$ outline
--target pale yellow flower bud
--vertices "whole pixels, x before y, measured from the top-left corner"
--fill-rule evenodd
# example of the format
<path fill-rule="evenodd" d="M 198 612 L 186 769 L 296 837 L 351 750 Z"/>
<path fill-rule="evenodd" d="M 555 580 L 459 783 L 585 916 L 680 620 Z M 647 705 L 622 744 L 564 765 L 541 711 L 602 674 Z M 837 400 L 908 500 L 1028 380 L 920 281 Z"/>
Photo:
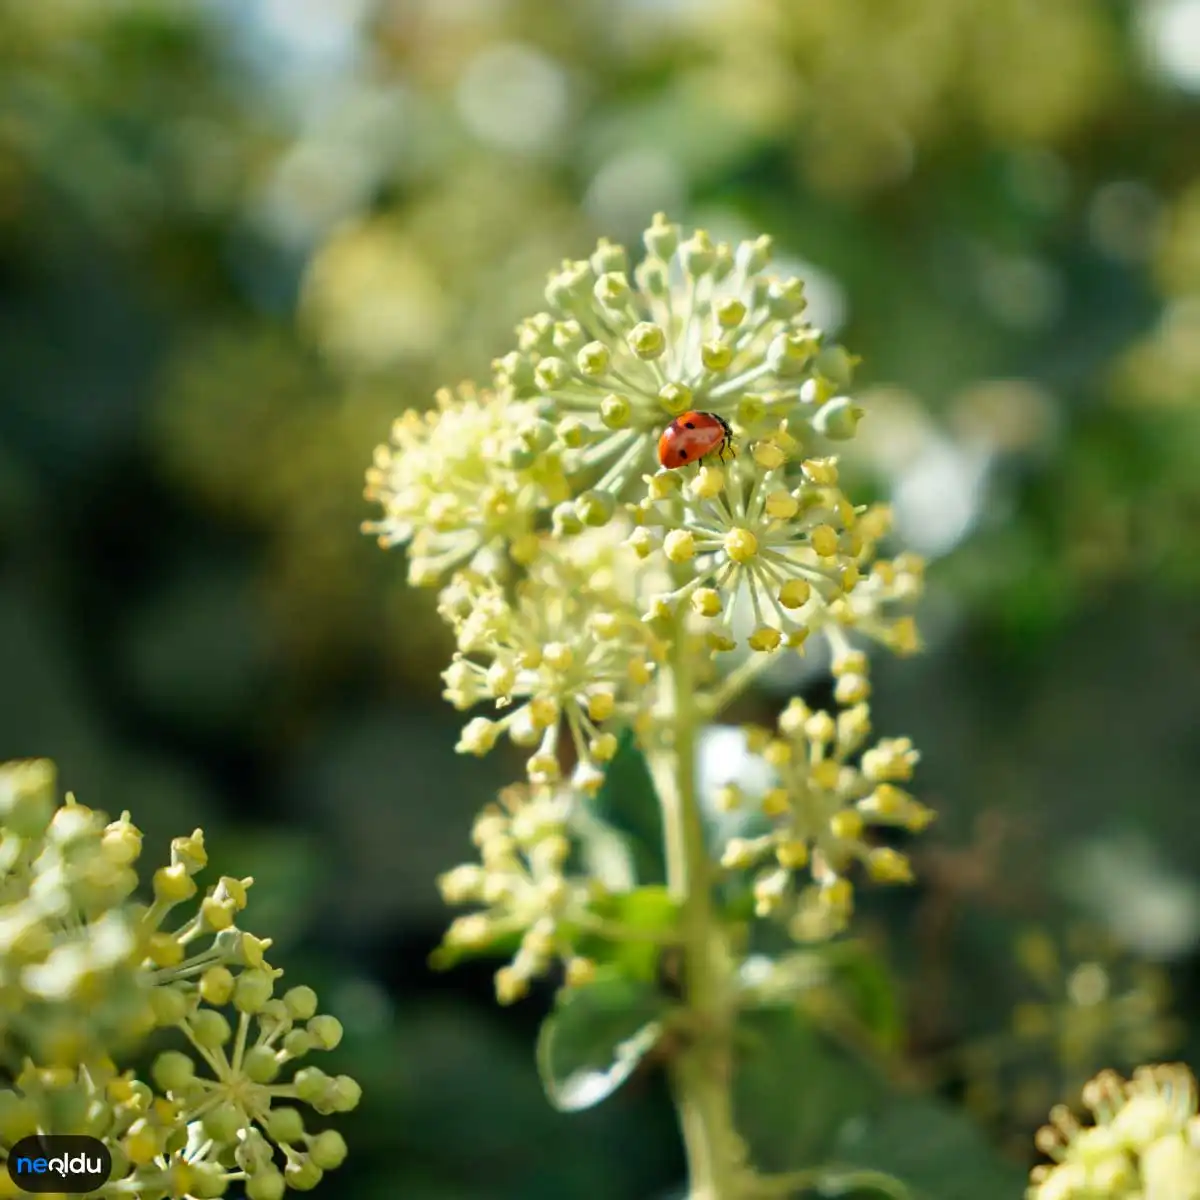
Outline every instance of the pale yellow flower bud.
<path fill-rule="evenodd" d="M 693 392 L 687 385 L 679 383 L 666 383 L 658 393 L 658 397 L 666 411 L 673 416 L 679 415 L 689 409 L 693 401 Z"/>
<path fill-rule="evenodd" d="M 732 838 L 725 846 L 721 859 L 721 864 L 724 868 L 733 870 L 746 868 L 752 866 L 758 857 L 758 851 L 754 843 L 746 839 L 738 838 Z"/>
<path fill-rule="evenodd" d="M 553 754 L 545 752 L 539 752 L 532 755 L 527 762 L 527 775 L 532 782 L 539 783 L 555 782 L 560 778 L 561 772 L 558 760 Z"/>
<path fill-rule="evenodd" d="M 582 957 L 573 957 L 568 961 L 565 971 L 565 983 L 567 987 L 574 988 L 586 986 L 595 980 L 597 969 L 594 960 Z"/>
<path fill-rule="evenodd" d="M 656 475 L 643 477 L 647 485 L 649 499 L 653 501 L 664 501 L 674 496 L 682 486 L 682 478 L 678 473 L 663 471 Z"/>
<path fill-rule="evenodd" d="M 815 527 L 810 533 L 810 543 L 815 553 L 822 558 L 828 558 L 836 555 L 838 548 L 838 536 L 835 530 L 828 524 L 822 524 Z"/>
<path fill-rule="evenodd" d="M 744 795 L 739 787 L 734 783 L 729 783 L 717 789 L 715 800 L 717 807 L 721 812 L 732 812 L 740 808 L 744 801 Z"/>
<path fill-rule="evenodd" d="M 589 745 L 589 754 L 598 761 L 603 762 L 610 761 L 616 754 L 618 747 L 618 740 L 614 734 L 605 732 L 590 740 Z"/>
<path fill-rule="evenodd" d="M 839 705 L 853 705 L 864 701 L 869 697 L 871 689 L 868 678 L 864 675 L 847 674 L 838 678 L 835 687 L 835 698 Z"/>
<path fill-rule="evenodd" d="M 851 808 L 834 813 L 831 817 L 829 823 L 830 831 L 835 838 L 847 841 L 857 841 L 861 839 L 864 827 L 864 822 L 861 814 Z"/>
<path fill-rule="evenodd" d="M 673 599 L 670 594 L 659 594 L 650 598 L 643 617 L 644 622 L 666 622 L 671 620 L 674 612 Z"/>
<path fill-rule="evenodd" d="M 723 607 L 720 595 L 714 588 L 699 588 L 691 594 L 691 604 L 695 612 L 703 617 L 712 618 L 718 616 L 722 611 Z"/>
<path fill-rule="evenodd" d="M 548 643 L 543 648 L 543 663 L 554 671 L 563 672 L 570 670 L 574 662 L 574 653 L 571 647 L 561 642 Z"/>
<path fill-rule="evenodd" d="M 823 790 L 832 791 L 837 788 L 840 776 L 840 768 L 837 762 L 831 759 L 825 759 L 811 766 L 810 777 L 814 786 Z M 827 714 L 821 713 L 816 717 L 823 717 L 832 724 Z"/>
<path fill-rule="evenodd" d="M 605 780 L 605 773 L 591 763 L 581 761 L 577 766 L 572 776 L 572 782 L 577 788 L 590 795 L 595 795 L 603 785 Z"/>
<path fill-rule="evenodd" d="M 801 465 L 806 476 L 816 485 L 834 487 L 838 482 L 838 461 L 836 457 L 825 457 L 827 458 L 811 459 L 805 460 Z"/>
<path fill-rule="evenodd" d="M 729 558 L 735 562 L 743 565 L 751 561 L 758 552 L 758 540 L 750 530 L 738 527 L 729 531 L 724 538 L 724 549 Z"/>
<path fill-rule="evenodd" d="M 810 599 L 812 590 L 810 585 L 806 580 L 798 578 L 788 579 L 781 587 L 778 596 L 781 605 L 789 610 L 793 610 L 803 607 Z"/>
<path fill-rule="evenodd" d="M 676 529 L 670 531 L 665 537 L 663 547 L 666 557 L 678 565 L 689 561 L 696 555 L 695 539 L 689 530 Z"/>
<path fill-rule="evenodd" d="M 701 349 L 701 360 L 704 367 L 711 372 L 717 373 L 725 371 L 733 361 L 733 349 L 722 341 L 713 340 L 703 343 Z"/>
<path fill-rule="evenodd" d="M 493 697 L 500 698 L 508 697 L 511 693 L 516 681 L 516 673 L 510 664 L 502 660 L 496 660 L 488 669 L 486 676 L 487 685 L 489 692 Z"/>
<path fill-rule="evenodd" d="M 499 969 L 495 976 L 495 992 L 498 1004 L 507 1005 L 517 1002 L 529 993 L 529 980 L 524 975 L 520 974 L 512 967 L 508 966 Z"/>
<path fill-rule="evenodd" d="M 792 697 L 778 719 L 778 727 L 781 733 L 791 736 L 798 736 L 802 734 L 804 729 L 804 724 L 812 713 L 799 697 Z"/>
<path fill-rule="evenodd" d="M 868 873 L 873 880 L 880 883 L 908 883 L 913 881 L 912 869 L 907 857 L 890 847 L 878 847 L 869 852 L 866 863 Z"/>
<path fill-rule="evenodd" d="M 717 465 L 704 464 L 688 486 L 689 493 L 697 500 L 714 499 L 722 494 L 725 488 L 726 479 L 725 472 Z"/>
<path fill-rule="evenodd" d="M 639 687 L 647 685 L 653 677 L 653 670 L 649 663 L 639 660 L 634 660 L 628 664 L 627 672 L 630 682 Z"/>
<path fill-rule="evenodd" d="M 746 315 L 746 306 L 739 300 L 735 298 L 727 298 L 715 304 L 715 311 L 718 322 L 722 328 L 729 329 L 735 328 L 741 324 Z"/>
<path fill-rule="evenodd" d="M 587 699 L 587 710 L 589 718 L 595 723 L 599 724 L 607 720 L 612 716 L 616 706 L 615 694 L 610 690 L 601 690 L 590 693 Z"/>
<path fill-rule="evenodd" d="M 781 866 L 789 870 L 798 870 L 804 867 L 809 862 L 809 852 L 807 844 L 801 840 L 790 840 L 779 843 L 776 847 L 776 859 Z"/>
<path fill-rule="evenodd" d="M 643 360 L 654 360 L 662 355 L 666 347 L 666 335 L 661 327 L 651 322 L 641 322 L 632 329 L 627 338 L 629 346 L 637 357 Z"/>
<path fill-rule="evenodd" d="M 775 520 L 789 520 L 795 516 L 800 508 L 799 500 L 786 489 L 775 490 L 768 494 L 764 503 L 764 509 L 768 516 Z"/>
<path fill-rule="evenodd" d="M 551 696 L 541 695 L 533 698 L 528 705 L 529 718 L 534 728 L 538 730 L 543 730 L 553 725 L 558 721 L 560 713 L 557 701 Z"/>
<path fill-rule="evenodd" d="M 840 915 L 849 915 L 853 905 L 853 888 L 848 880 L 841 878 L 835 878 L 820 888 L 819 899 L 823 908 L 832 913 Z"/>
<path fill-rule="evenodd" d="M 786 788 L 779 787 L 768 790 L 763 796 L 761 802 L 761 810 L 765 816 L 774 818 L 785 815 L 790 809 L 789 796 Z"/>
<path fill-rule="evenodd" d="M 756 463 L 765 470 L 775 470 L 782 466 L 786 460 L 786 454 L 776 442 L 763 440 L 754 444 L 751 453 Z"/>
<path fill-rule="evenodd" d="M 478 717 L 469 721 L 462 731 L 456 750 L 460 753 L 467 753 L 480 756 L 486 754 L 495 746 L 500 730 L 496 724 L 486 718 Z"/>
<path fill-rule="evenodd" d="M 816 711 L 805 721 L 805 735 L 813 742 L 819 745 L 824 745 L 833 740 L 836 730 L 834 721 L 829 714 L 823 711 Z"/>
<path fill-rule="evenodd" d="M 771 652 L 778 648 L 782 640 L 782 633 L 772 626 L 764 625 L 756 629 L 746 640 L 751 649 L 760 652 Z"/>
<path fill-rule="evenodd" d="M 768 764 L 778 769 L 787 766 L 792 760 L 792 748 L 787 742 L 777 739 L 772 739 L 760 751 L 761 755 Z"/>

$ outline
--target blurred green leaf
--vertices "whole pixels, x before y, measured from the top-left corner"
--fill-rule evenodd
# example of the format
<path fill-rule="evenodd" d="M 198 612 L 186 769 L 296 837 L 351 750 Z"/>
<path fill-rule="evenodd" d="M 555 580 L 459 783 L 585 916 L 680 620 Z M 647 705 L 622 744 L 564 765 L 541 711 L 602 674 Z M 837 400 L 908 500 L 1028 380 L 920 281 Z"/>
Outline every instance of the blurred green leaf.
<path fill-rule="evenodd" d="M 604 783 L 589 808 L 596 818 L 627 839 L 638 883 L 663 884 L 666 878 L 663 844 L 663 830 L 660 803 L 644 756 L 638 747 L 632 729 L 627 728 L 620 734 L 618 750 L 608 767 Z"/>
<path fill-rule="evenodd" d="M 849 1002 L 854 1014 L 883 1050 L 894 1051 L 900 1048 L 903 1039 L 905 1026 L 894 983 L 885 963 L 872 947 L 863 941 L 848 940 L 834 944 L 837 952 L 827 956 L 826 960 L 832 972 L 832 985 L 838 996 Z"/>
<path fill-rule="evenodd" d="M 903 1180 L 916 1200 L 1009 1200 L 1022 1195 L 1028 1178 L 1024 1169 L 1004 1159 L 965 1115 L 933 1097 L 893 1095 L 875 1116 L 845 1124 L 835 1144 L 832 1157 L 861 1169 L 884 1171 Z"/>
<path fill-rule="evenodd" d="M 860 1064 L 841 1051 L 796 1010 L 774 1008 L 744 1014 L 738 1028 L 742 1051 L 735 1067 L 734 1088 L 735 1123 L 750 1147 L 752 1160 L 764 1171 L 781 1172 L 816 1166 L 826 1160 L 843 1123 L 869 1109 L 879 1087 Z"/>
<path fill-rule="evenodd" d="M 734 1087 L 735 1118 L 757 1164 L 765 1171 L 782 1173 L 827 1167 L 829 1174 L 851 1177 L 858 1172 L 880 1172 L 901 1179 L 916 1200 L 1006 1200 L 1021 1194 L 1024 1172 L 998 1156 L 968 1119 L 934 1098 L 899 1091 L 861 1060 L 839 1049 L 796 1010 L 771 1009 L 747 1014 L 739 1026 L 743 1052 L 736 1069 Z"/>
<path fill-rule="evenodd" d="M 630 979 L 609 968 L 590 984 L 561 992 L 556 1010 L 542 1023 L 537 1046 L 538 1069 L 548 1098 L 562 1112 L 578 1112 L 598 1104 L 619 1088 L 660 1038 L 669 1000 L 647 982 Z"/>
<path fill-rule="evenodd" d="M 660 934 L 671 930 L 676 924 L 678 905 L 663 885 L 648 885 L 632 891 L 603 897 L 591 906 L 593 912 L 616 926 L 648 935 Z M 661 945 L 650 939 L 611 940 L 594 935 L 581 941 L 579 948 L 582 954 L 598 962 L 617 966 L 624 976 L 652 983 L 657 977 Z"/>

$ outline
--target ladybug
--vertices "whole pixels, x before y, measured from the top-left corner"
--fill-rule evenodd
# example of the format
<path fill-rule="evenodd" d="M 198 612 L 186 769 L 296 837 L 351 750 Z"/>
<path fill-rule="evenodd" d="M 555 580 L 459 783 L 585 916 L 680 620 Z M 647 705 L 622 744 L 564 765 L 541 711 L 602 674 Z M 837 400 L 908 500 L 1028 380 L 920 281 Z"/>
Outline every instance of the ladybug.
<path fill-rule="evenodd" d="M 715 452 L 722 461 L 732 442 L 732 430 L 723 418 L 711 412 L 688 411 L 673 420 L 660 437 L 658 447 L 659 461 L 664 468 L 673 469 L 698 461 Z"/>

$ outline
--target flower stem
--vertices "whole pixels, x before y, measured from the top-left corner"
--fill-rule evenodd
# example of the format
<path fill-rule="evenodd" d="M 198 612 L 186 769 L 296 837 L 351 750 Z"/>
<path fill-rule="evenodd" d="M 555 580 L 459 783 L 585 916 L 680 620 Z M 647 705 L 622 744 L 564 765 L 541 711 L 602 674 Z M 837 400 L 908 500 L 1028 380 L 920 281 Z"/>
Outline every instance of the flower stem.
<path fill-rule="evenodd" d="M 680 933 L 684 956 L 685 999 L 690 1036 L 673 1063 L 672 1080 L 689 1169 L 690 1200 L 735 1200 L 741 1191 L 743 1148 L 733 1126 L 731 1093 L 732 1010 L 728 996 L 729 965 L 712 906 L 711 870 L 696 785 L 696 743 L 700 714 L 697 707 L 686 636 L 680 626 L 676 631 L 670 669 L 673 707 L 672 743 L 667 752 L 653 756 L 651 763 L 663 808 L 669 890 L 682 907 Z"/>

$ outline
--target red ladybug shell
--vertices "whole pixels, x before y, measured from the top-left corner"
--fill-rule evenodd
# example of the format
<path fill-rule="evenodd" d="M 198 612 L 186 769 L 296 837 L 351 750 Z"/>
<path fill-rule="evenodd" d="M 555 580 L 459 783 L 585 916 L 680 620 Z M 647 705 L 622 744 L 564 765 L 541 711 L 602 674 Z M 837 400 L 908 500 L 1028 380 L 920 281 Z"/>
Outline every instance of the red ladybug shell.
<path fill-rule="evenodd" d="M 673 420 L 661 435 L 658 446 L 659 461 L 664 468 L 675 469 L 692 462 L 696 462 L 714 452 L 718 452 L 722 458 L 732 438 L 730 427 L 720 416 L 710 412 L 688 411 Z"/>

